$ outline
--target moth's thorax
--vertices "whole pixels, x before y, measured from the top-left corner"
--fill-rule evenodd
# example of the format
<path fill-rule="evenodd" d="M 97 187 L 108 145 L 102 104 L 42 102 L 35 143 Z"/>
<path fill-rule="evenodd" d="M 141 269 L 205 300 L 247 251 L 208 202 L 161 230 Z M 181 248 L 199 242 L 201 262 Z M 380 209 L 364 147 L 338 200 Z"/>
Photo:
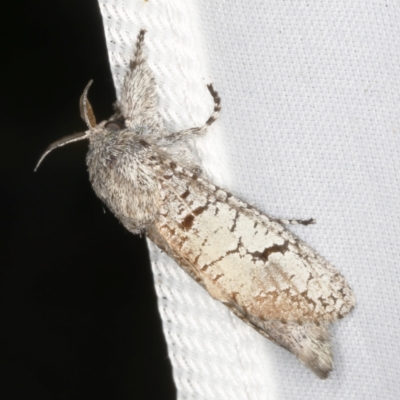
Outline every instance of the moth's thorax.
<path fill-rule="evenodd" d="M 90 137 L 89 150 L 87 156 L 87 164 L 91 183 L 96 193 L 121 221 L 128 230 L 137 233 L 146 228 L 149 223 L 153 222 L 157 214 L 159 191 L 156 176 L 151 164 L 151 160 L 157 152 L 157 148 L 146 141 L 143 136 L 139 135 L 132 131 L 124 130 L 117 132 L 109 132 L 104 129 L 95 129 Z"/>

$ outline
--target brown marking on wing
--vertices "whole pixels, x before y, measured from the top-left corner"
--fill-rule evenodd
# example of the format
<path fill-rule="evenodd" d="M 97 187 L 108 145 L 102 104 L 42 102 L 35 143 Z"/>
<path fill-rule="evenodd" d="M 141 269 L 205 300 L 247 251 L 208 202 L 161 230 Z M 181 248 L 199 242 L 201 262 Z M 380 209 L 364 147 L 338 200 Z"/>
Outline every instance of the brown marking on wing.
<path fill-rule="evenodd" d="M 207 208 L 207 206 L 201 206 L 192 211 L 193 215 L 197 216 L 202 214 Z"/>
<path fill-rule="evenodd" d="M 186 199 L 190 194 L 189 190 L 187 190 L 182 194 L 180 196 L 182 199 Z"/>
<path fill-rule="evenodd" d="M 259 259 L 264 263 L 268 261 L 270 255 L 277 252 L 284 254 L 288 249 L 289 242 L 285 241 L 282 245 L 274 245 L 270 247 L 265 248 L 263 252 L 255 251 L 257 252 L 249 252 L 249 254 L 254 258 Z"/>
<path fill-rule="evenodd" d="M 192 214 L 188 214 L 184 219 L 181 224 L 182 228 L 186 231 L 189 231 L 191 228 L 193 224 L 195 218 Z"/>

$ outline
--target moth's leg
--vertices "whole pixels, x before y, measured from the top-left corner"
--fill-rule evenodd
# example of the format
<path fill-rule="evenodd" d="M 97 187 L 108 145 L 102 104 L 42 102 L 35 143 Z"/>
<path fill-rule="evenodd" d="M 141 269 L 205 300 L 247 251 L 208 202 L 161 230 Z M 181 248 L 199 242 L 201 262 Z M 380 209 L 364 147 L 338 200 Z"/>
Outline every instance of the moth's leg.
<path fill-rule="evenodd" d="M 212 84 L 208 84 L 207 87 L 211 94 L 213 98 L 214 102 L 214 107 L 213 112 L 204 125 L 200 127 L 197 127 L 172 133 L 165 137 L 173 141 L 178 140 L 185 139 L 196 136 L 205 134 L 210 126 L 218 119 L 221 108 L 221 100 L 219 96 L 218 97 L 218 92 L 214 89 Z"/>
<path fill-rule="evenodd" d="M 134 57 L 130 62 L 130 70 L 134 70 L 140 64 L 145 61 L 145 58 L 143 52 L 144 42 L 144 38 L 146 31 L 147 30 L 141 29 L 138 35 L 135 48 Z"/>
<path fill-rule="evenodd" d="M 212 84 L 208 84 L 207 87 L 209 89 L 210 93 L 213 98 L 214 102 L 214 107 L 213 112 L 209 118 L 206 122 L 204 126 L 199 129 L 202 130 L 206 131 L 209 126 L 210 126 L 218 119 L 221 108 L 221 100 L 219 96 L 217 91 L 214 88 Z"/>
<path fill-rule="evenodd" d="M 133 57 L 129 65 L 129 69 L 125 76 L 121 92 L 120 100 L 116 104 L 116 112 L 114 118 L 119 118 L 123 120 L 126 127 L 133 131 L 137 131 L 145 127 L 150 131 L 162 135 L 165 129 L 161 116 L 158 110 L 158 96 L 156 90 L 156 84 L 153 73 L 149 67 L 144 52 L 144 48 L 145 30 L 141 30 L 138 35 Z"/>
<path fill-rule="evenodd" d="M 283 219 L 273 218 L 273 220 L 283 225 L 306 225 L 315 224 L 316 222 L 317 221 L 313 218 L 307 219 L 308 220 L 292 219 Z"/>

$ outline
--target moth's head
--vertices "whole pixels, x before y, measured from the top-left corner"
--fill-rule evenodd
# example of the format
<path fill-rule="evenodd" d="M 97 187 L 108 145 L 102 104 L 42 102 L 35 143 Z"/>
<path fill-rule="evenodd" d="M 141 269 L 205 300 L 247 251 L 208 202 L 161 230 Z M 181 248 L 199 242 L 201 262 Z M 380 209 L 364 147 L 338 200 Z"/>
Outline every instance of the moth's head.
<path fill-rule="evenodd" d="M 93 112 L 91 105 L 87 97 L 88 91 L 93 81 L 91 80 L 86 86 L 80 99 L 80 111 L 82 119 L 83 119 L 88 127 L 87 131 L 77 133 L 64 137 L 57 141 L 49 145 L 39 160 L 35 168 L 35 172 L 37 170 L 43 160 L 50 152 L 59 147 L 61 147 L 67 144 L 81 140 L 90 138 L 91 135 L 95 133 L 96 123 L 96 119 Z"/>

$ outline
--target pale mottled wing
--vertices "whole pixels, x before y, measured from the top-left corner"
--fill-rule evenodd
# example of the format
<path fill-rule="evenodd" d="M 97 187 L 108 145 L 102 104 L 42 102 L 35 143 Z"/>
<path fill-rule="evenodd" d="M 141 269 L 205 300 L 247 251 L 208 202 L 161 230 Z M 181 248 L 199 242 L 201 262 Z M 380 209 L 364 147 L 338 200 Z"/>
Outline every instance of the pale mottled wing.
<path fill-rule="evenodd" d="M 353 293 L 340 273 L 331 265 L 281 225 L 245 203 L 193 173 L 184 170 L 173 162 L 166 160 L 159 165 L 159 174 L 162 191 L 162 203 L 157 220 L 154 225 L 160 240 L 164 240 L 164 246 L 168 246 L 170 255 L 180 258 L 176 260 L 187 269 L 191 270 L 190 274 L 205 287 L 213 297 L 236 309 L 237 313 L 258 319 L 302 323 L 328 323 L 345 316 L 353 308 L 355 301 Z"/>

